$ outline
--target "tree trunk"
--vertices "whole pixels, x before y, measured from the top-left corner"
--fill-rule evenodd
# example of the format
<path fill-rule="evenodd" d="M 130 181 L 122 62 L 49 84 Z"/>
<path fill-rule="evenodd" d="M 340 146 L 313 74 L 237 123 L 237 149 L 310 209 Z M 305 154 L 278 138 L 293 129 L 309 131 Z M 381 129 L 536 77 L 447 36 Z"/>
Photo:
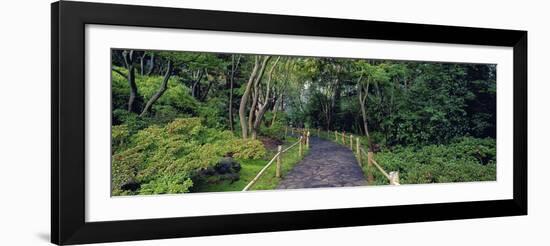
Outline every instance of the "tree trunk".
<path fill-rule="evenodd" d="M 137 86 L 135 82 L 135 76 L 134 55 L 134 50 L 126 51 L 127 50 L 123 51 L 123 56 L 125 64 L 126 67 L 128 71 L 127 78 L 129 85 L 130 89 L 130 93 L 128 103 L 128 112 L 136 112 L 137 114 L 137 110 L 134 106 L 134 102 L 138 96 L 138 90 Z"/>
<path fill-rule="evenodd" d="M 256 139 L 257 137 L 258 132 L 261 122 L 261 120 L 266 111 L 266 107 L 262 107 L 258 112 L 252 128 L 252 139 Z"/>
<path fill-rule="evenodd" d="M 127 78 L 130 86 L 130 94 L 128 104 L 128 112 L 137 112 L 137 110 L 134 106 L 134 103 L 138 95 L 138 90 L 137 85 L 135 82 L 135 69 L 133 65 L 129 67 L 129 69 Z"/>
<path fill-rule="evenodd" d="M 246 123 L 245 114 L 245 110 L 247 102 L 249 97 L 252 84 L 257 73 L 259 68 L 259 61 L 258 57 L 256 57 L 254 67 L 248 81 L 244 92 L 241 98 L 239 109 L 239 119 L 240 121 L 242 138 L 245 139 L 248 137 L 248 128 Z"/>
<path fill-rule="evenodd" d="M 191 89 L 192 97 L 197 98 L 195 99 L 199 100 L 200 94 L 200 83 L 205 73 L 203 70 L 197 70 L 197 71 L 193 73 L 192 77 L 194 81 L 193 82 Z"/>
<path fill-rule="evenodd" d="M 359 100 L 361 108 L 363 123 L 364 130 L 368 141 L 370 151 L 372 152 L 373 148 L 372 142 L 370 136 L 368 128 L 367 118 L 366 107 L 366 101 L 368 98 L 368 92 L 370 84 L 370 80 L 367 81 L 367 85 L 365 89 L 361 84 L 361 77 L 358 82 Z M 365 90 L 364 92 L 362 91 Z"/>
<path fill-rule="evenodd" d="M 144 76 L 145 72 L 144 69 L 145 71 L 145 65 L 144 61 L 145 63 L 146 52 L 144 52 L 140 58 L 140 72 L 141 76 Z"/>
<path fill-rule="evenodd" d="M 171 61 L 168 61 L 167 69 L 162 82 L 159 88 L 155 94 L 149 99 L 146 105 L 140 115 L 140 117 L 141 117 L 145 116 L 152 106 L 164 93 L 167 90 L 168 86 L 168 82 L 171 75 L 172 69 L 172 65 Z"/>
<path fill-rule="evenodd" d="M 149 69 L 146 75 L 148 76 L 153 72 L 154 66 L 154 53 L 151 53 Z"/>
<path fill-rule="evenodd" d="M 265 99 L 263 103 L 258 110 L 254 123 L 252 127 L 252 138 L 256 140 L 257 133 L 258 131 L 263 117 L 268 108 L 268 106 L 272 100 L 270 97 L 271 88 L 271 84 L 273 73 L 280 59 L 280 57 L 279 56 L 272 66 L 269 72 L 268 77 L 268 82 L 267 80 Z M 256 93 L 259 94 L 259 91 Z"/>
<path fill-rule="evenodd" d="M 248 126 L 249 132 L 250 130 L 252 134 L 252 138 L 255 139 L 256 135 L 257 134 L 253 132 L 257 129 L 254 128 L 254 123 L 256 119 L 258 114 L 257 110 L 260 111 L 257 107 L 260 94 L 260 86 L 259 86 L 264 73 L 265 69 L 267 66 L 267 62 L 266 62 L 261 69 L 259 74 L 254 83 L 252 94 L 252 98 L 253 98 L 252 104 L 250 108 L 248 122 Z"/>
<path fill-rule="evenodd" d="M 273 104 L 272 115 L 273 113 L 272 119 L 270 125 L 271 126 L 276 122 L 277 112 L 278 112 L 279 104 L 282 103 L 281 101 L 282 94 L 280 94 L 275 101 L 274 106 Z"/>
<path fill-rule="evenodd" d="M 244 139 L 248 138 L 248 130 L 245 113 L 246 107 L 252 86 L 256 81 L 261 79 L 264 70 L 267 63 L 271 56 L 266 56 L 260 65 L 259 57 L 256 57 L 255 64 L 253 70 L 247 83 L 247 85 L 241 99 L 239 110 L 239 117 L 242 133 L 243 140 Z"/>
<path fill-rule="evenodd" d="M 253 88 L 254 88 L 252 92 L 252 104 L 249 111 L 248 122 L 248 128 L 251 132 L 253 128 L 254 117 L 258 101 L 259 93 L 257 85 L 254 85 Z"/>
<path fill-rule="evenodd" d="M 233 132 L 234 131 L 233 126 L 233 94 L 234 80 L 235 74 L 240 62 L 241 57 L 240 54 L 235 62 L 235 55 L 232 55 L 232 64 L 230 77 L 229 82 L 230 80 L 229 99 L 228 114 L 230 130 Z"/>
<path fill-rule="evenodd" d="M 199 101 L 205 102 L 206 98 L 208 95 L 212 85 L 214 82 L 212 79 L 208 84 L 207 89 L 206 87 L 205 91 L 200 93 L 201 95 Z"/>

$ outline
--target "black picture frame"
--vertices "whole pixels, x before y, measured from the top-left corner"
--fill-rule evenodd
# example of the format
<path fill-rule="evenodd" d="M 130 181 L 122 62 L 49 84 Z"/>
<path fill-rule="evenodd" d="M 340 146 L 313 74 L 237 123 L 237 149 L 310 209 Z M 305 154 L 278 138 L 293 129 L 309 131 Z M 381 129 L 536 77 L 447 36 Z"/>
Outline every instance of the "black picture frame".
<path fill-rule="evenodd" d="M 230 12 L 124 5 L 62 1 L 51 4 L 51 70 L 51 137 L 51 242 L 58 244 L 73 244 L 231 234 L 369 225 L 523 215 L 527 215 L 527 31 L 507 30 L 371 21 Z M 154 219 L 96 222 L 85 222 L 85 24 L 150 27 L 259 33 L 424 42 L 513 47 L 513 199 L 429 204 L 282 212 Z"/>

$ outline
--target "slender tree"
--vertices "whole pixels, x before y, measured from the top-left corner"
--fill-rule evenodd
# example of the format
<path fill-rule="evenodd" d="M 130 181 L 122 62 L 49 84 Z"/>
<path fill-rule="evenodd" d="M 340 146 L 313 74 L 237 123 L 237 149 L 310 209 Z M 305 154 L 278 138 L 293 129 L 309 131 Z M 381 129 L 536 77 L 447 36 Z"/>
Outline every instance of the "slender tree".
<path fill-rule="evenodd" d="M 139 55 L 140 61 L 140 72 L 141 76 L 144 76 L 145 74 L 145 58 L 147 54 L 148 53 L 144 51 L 140 57 Z"/>
<path fill-rule="evenodd" d="M 369 132 L 367 118 L 366 107 L 366 103 L 368 96 L 370 84 L 370 79 L 367 79 L 366 86 L 363 82 L 363 76 L 362 73 L 357 81 L 357 84 L 358 98 L 361 110 L 363 122 L 363 128 L 369 144 L 369 148 L 371 148 L 372 144 Z"/>
<path fill-rule="evenodd" d="M 245 90 L 241 98 L 239 110 L 239 117 L 243 139 L 248 138 L 248 128 L 246 120 L 245 111 L 252 87 L 256 82 L 260 80 L 263 75 L 266 65 L 270 58 L 270 56 L 262 56 L 264 57 L 256 56 L 254 66 L 252 72 L 246 85 Z M 262 61 L 259 60 L 262 59 Z M 250 109 L 253 110 L 255 109 Z"/>
<path fill-rule="evenodd" d="M 172 72 L 172 63 L 169 59 L 167 66 L 166 72 L 160 85 L 156 93 L 149 99 L 140 115 L 140 117 L 141 117 L 145 116 L 152 106 L 164 93 L 167 90 L 168 86 L 168 82 L 171 76 Z"/>
<path fill-rule="evenodd" d="M 207 72 L 206 68 L 202 69 L 197 69 L 196 71 L 192 72 L 192 85 L 191 90 L 192 96 L 198 99 L 200 98 L 200 84 L 203 78 Z"/>
<path fill-rule="evenodd" d="M 146 75 L 149 76 L 153 71 L 155 65 L 154 60 L 155 62 L 155 54 L 153 51 L 150 56 L 149 64 L 149 68 Z"/>
<path fill-rule="evenodd" d="M 268 73 L 268 77 L 266 86 L 265 87 L 265 95 L 262 96 L 264 100 L 259 102 L 258 107 L 252 128 L 252 138 L 255 139 L 257 138 L 257 133 L 258 133 L 261 122 L 266 111 L 273 100 L 273 99 L 270 95 L 271 90 L 272 92 L 272 86 L 271 84 L 274 72 L 280 59 L 280 57 L 277 57 L 276 61 L 275 61 L 270 70 Z M 260 94 L 262 90 L 258 90 L 257 93 Z"/>
<path fill-rule="evenodd" d="M 128 102 L 128 109 L 127 107 L 128 112 L 136 112 L 136 114 L 138 109 L 134 106 L 134 104 L 136 99 L 139 95 L 138 92 L 138 88 L 135 81 L 135 70 L 134 59 L 135 59 L 133 50 L 124 50 L 122 53 L 125 66 L 128 71 L 127 78 L 130 89 L 130 92 Z"/>
<path fill-rule="evenodd" d="M 234 53 L 231 57 L 232 60 L 231 65 L 231 69 L 228 81 L 229 81 L 230 85 L 229 90 L 229 95 L 228 112 L 229 126 L 231 131 L 234 131 L 233 126 L 234 125 L 233 120 L 233 92 L 234 84 L 235 74 L 238 69 L 240 62 L 242 56 L 238 54 L 236 59 Z"/>

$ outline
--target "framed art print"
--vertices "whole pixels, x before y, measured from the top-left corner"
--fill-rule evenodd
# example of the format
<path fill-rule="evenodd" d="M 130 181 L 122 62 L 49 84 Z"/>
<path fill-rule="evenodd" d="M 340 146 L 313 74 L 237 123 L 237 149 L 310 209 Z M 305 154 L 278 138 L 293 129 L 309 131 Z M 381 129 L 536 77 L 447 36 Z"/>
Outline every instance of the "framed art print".
<path fill-rule="evenodd" d="M 72 244 L 384 224 L 521 215 L 527 215 L 527 32 L 523 31 L 231 12 L 63 1 L 52 4 L 52 243 Z"/>

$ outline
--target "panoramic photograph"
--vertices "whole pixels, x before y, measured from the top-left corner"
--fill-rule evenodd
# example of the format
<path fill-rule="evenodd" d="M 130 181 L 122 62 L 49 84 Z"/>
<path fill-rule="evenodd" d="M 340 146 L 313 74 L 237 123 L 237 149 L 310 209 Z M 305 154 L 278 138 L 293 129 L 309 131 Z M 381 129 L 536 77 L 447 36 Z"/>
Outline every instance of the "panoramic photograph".
<path fill-rule="evenodd" d="M 111 195 L 116 196 L 268 190 L 346 187 L 496 181 L 496 65 L 371 59 L 244 54 L 124 49 L 111 49 Z"/>

